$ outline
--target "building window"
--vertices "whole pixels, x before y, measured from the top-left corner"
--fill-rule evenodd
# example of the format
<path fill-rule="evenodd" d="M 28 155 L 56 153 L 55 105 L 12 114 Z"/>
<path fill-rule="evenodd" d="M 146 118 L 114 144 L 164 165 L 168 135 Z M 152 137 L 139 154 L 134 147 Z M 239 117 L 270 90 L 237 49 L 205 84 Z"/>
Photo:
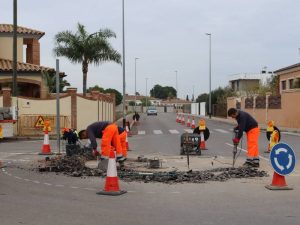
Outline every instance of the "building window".
<path fill-rule="evenodd" d="M 286 90 L 286 81 L 284 80 L 285 81 L 281 81 L 281 86 L 282 90 Z"/>
<path fill-rule="evenodd" d="M 289 89 L 293 89 L 294 87 L 294 79 L 289 79 Z"/>

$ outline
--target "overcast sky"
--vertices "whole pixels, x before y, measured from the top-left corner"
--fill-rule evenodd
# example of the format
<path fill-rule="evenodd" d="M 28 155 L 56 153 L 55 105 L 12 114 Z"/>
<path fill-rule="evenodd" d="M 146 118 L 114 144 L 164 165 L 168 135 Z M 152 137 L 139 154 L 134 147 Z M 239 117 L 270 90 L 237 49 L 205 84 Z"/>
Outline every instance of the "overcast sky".
<path fill-rule="evenodd" d="M 212 89 L 228 84 L 229 75 L 239 73 L 258 73 L 265 66 L 271 71 L 300 62 L 299 50 L 300 46 L 300 0 L 294 0 L 167 0 L 125 0 L 126 93 L 134 94 L 134 58 L 139 57 L 137 64 L 137 91 L 144 95 L 146 88 L 146 76 L 148 79 L 148 91 L 156 84 L 176 87 L 175 70 L 178 70 L 178 86 L 179 96 L 184 99 L 187 94 L 192 95 L 194 86 L 195 96 L 208 91 L 209 87 L 209 38 L 204 33 L 212 33 Z M 122 0 L 18 0 L 18 25 L 40 30 L 46 33 L 40 40 L 41 48 L 41 65 L 55 68 L 55 59 L 53 52 L 55 33 L 66 30 L 76 31 L 76 26 L 78 22 L 82 23 L 91 34 L 102 28 L 110 28 L 117 34 L 117 38 L 111 41 L 113 47 L 122 53 Z M 96 85 L 106 88 L 114 88 L 122 92 L 122 66 L 114 63 L 104 63 L 98 67 L 90 66 L 88 74 L 88 87 Z M 60 69 L 68 75 L 67 79 L 73 87 L 77 87 L 79 92 L 82 92 L 82 79 L 81 64 L 71 64 L 66 58 L 60 58 Z M 0 0 L 0 23 L 13 23 L 13 0 Z"/>

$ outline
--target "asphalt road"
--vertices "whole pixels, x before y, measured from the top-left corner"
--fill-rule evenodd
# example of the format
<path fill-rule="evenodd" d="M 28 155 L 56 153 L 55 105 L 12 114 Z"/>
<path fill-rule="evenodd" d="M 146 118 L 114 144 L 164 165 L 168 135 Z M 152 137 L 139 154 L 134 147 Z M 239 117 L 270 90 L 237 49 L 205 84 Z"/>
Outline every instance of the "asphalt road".
<path fill-rule="evenodd" d="M 198 224 L 235 225 L 251 224 L 278 225 L 286 224 L 295 225 L 300 224 L 299 207 L 300 201 L 300 178 L 299 173 L 289 177 L 288 182 L 294 186 L 294 190 L 288 191 L 273 192 L 263 188 L 272 178 L 264 178 L 233 180 L 225 182 L 210 182 L 203 184 L 182 184 L 170 185 L 155 183 L 127 183 L 121 182 L 121 187 L 129 192 L 124 195 L 116 197 L 95 195 L 103 188 L 103 178 L 76 178 L 50 173 L 41 174 L 27 169 L 33 161 L 43 157 L 37 155 L 41 147 L 42 140 L 25 141 L 0 143 L 0 159 L 5 162 L 6 167 L 0 171 L 0 225 L 7 225 L 21 224 L 36 225 L 44 224 L 49 225 L 68 225 L 99 224 L 103 225 L 138 224 L 194 225 Z M 155 152 L 170 155 L 179 155 L 180 134 L 185 133 L 187 128 L 175 122 L 176 116 L 172 114 L 159 114 L 157 117 L 153 116 L 149 117 L 142 115 L 140 125 L 138 126 L 139 134 L 129 138 L 130 146 L 134 153 L 146 155 Z M 231 131 L 232 125 L 221 122 L 207 120 L 207 127 L 212 131 L 211 136 L 207 143 L 208 150 L 204 152 L 202 156 L 230 156 L 232 149 L 230 145 L 232 136 Z M 299 158 L 299 136 L 284 134 L 282 139 L 293 146 Z M 264 149 L 268 144 L 263 133 L 260 138 L 260 148 Z M 267 155 L 262 154 L 263 160 L 267 161 Z M 51 146 L 55 146 L 55 142 L 51 142 Z M 239 157 L 245 157 L 244 153 Z"/>

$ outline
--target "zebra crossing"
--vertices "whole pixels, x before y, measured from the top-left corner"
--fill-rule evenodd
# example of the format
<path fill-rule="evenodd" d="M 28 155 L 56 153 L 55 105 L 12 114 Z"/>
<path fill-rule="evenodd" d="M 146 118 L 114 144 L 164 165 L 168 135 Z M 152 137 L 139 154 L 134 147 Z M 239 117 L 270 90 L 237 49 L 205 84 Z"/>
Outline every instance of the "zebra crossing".
<path fill-rule="evenodd" d="M 140 130 L 138 131 L 138 135 L 147 135 L 151 134 L 155 135 L 168 134 L 174 134 L 189 133 L 193 133 L 193 129 L 183 129 L 181 130 L 171 129 L 166 131 L 158 130 L 154 130 L 150 131 Z M 217 128 L 219 129 L 210 129 L 210 133 L 216 133 L 227 134 L 232 133 L 228 130 L 221 129 Z"/>

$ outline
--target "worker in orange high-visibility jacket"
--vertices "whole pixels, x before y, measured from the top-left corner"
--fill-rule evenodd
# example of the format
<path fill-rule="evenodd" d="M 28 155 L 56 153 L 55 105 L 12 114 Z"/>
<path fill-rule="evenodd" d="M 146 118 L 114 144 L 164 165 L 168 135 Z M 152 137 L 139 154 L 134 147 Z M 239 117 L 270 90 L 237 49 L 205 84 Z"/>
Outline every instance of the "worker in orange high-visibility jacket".
<path fill-rule="evenodd" d="M 122 153 L 124 158 L 127 159 L 127 151 L 128 151 L 126 143 L 127 135 L 127 133 L 125 129 L 121 127 L 118 127 L 118 131 L 121 144 L 122 148 Z"/>
<path fill-rule="evenodd" d="M 248 167 L 259 167 L 259 147 L 258 143 L 259 141 L 260 129 L 257 122 L 251 115 L 246 112 L 232 108 L 231 107 L 228 111 L 228 116 L 233 118 L 237 120 L 238 126 L 235 128 L 238 132 L 237 136 L 233 139 L 233 143 L 234 145 L 238 145 L 240 140 L 243 136 L 243 132 L 246 132 L 247 136 L 247 144 L 248 146 L 247 157 L 246 161 L 243 166 Z"/>
<path fill-rule="evenodd" d="M 121 144 L 117 125 L 109 122 L 108 121 L 105 121 L 101 122 L 96 122 L 89 125 L 86 130 L 81 130 L 78 135 L 80 139 L 84 139 L 89 138 L 89 139 L 91 143 L 91 147 L 93 148 L 93 155 L 99 155 L 99 152 L 97 150 L 97 145 L 96 138 L 98 138 L 102 139 L 101 144 L 101 159 L 108 159 L 111 150 L 113 147 L 116 151 L 117 161 L 121 161 L 125 159 L 123 156 L 123 152 Z"/>

